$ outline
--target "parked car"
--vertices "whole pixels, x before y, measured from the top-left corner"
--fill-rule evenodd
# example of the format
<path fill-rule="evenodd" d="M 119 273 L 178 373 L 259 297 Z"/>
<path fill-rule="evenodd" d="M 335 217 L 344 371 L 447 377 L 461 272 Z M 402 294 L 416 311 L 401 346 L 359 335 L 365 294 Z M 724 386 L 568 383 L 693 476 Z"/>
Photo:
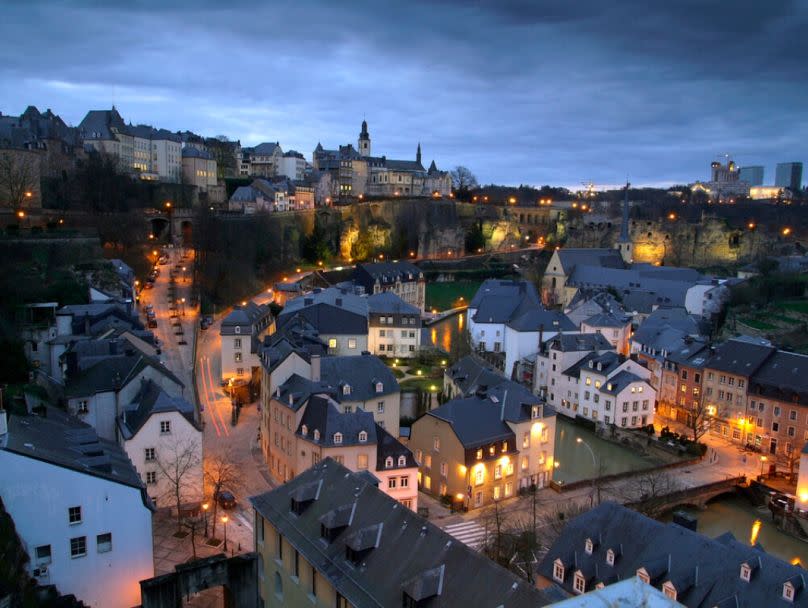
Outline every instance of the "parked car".
<path fill-rule="evenodd" d="M 214 497 L 223 509 L 234 509 L 237 503 L 235 496 L 230 492 L 226 490 L 217 493 Z"/>
<path fill-rule="evenodd" d="M 207 323 L 206 319 L 202 319 L 200 322 L 200 329 L 202 330 L 206 330 L 208 329 L 210 325 Z"/>
<path fill-rule="evenodd" d="M 157 318 L 152 317 L 148 319 L 148 327 L 151 328 L 156 328 L 158 325 L 156 319 Z"/>

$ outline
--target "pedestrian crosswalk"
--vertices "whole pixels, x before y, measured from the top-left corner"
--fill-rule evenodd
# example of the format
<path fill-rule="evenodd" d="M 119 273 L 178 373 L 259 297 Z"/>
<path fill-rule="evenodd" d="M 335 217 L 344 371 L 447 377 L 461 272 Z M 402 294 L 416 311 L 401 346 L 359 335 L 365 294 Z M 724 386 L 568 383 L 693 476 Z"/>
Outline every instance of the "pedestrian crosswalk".
<path fill-rule="evenodd" d="M 486 533 L 485 529 L 477 523 L 473 521 L 459 523 L 448 525 L 443 528 L 444 531 L 473 549 L 478 550 L 485 541 Z"/>

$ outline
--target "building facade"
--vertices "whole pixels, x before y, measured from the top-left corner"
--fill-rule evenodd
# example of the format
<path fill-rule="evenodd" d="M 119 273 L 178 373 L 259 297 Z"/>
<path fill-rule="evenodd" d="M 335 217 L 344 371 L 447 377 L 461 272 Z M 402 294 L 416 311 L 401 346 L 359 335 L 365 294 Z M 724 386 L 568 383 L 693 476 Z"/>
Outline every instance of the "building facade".
<path fill-rule="evenodd" d="M 244 306 L 236 306 L 232 312 L 222 320 L 220 332 L 221 340 L 221 381 L 249 381 L 260 373 L 260 362 L 259 358 L 260 340 L 263 336 L 273 331 L 273 319 L 268 305 L 258 305 L 251 301 Z"/>
<path fill-rule="evenodd" d="M 114 443 L 99 438 L 92 428 L 54 408 L 49 408 L 46 416 L 13 416 L 6 423 L 6 411 L 0 412 L 0 496 L 30 556 L 31 575 L 42 585 L 55 585 L 62 594 L 72 594 L 87 605 L 126 608 L 140 604 L 140 581 L 154 575 L 152 536 L 152 506 L 136 471 L 121 448 Z"/>

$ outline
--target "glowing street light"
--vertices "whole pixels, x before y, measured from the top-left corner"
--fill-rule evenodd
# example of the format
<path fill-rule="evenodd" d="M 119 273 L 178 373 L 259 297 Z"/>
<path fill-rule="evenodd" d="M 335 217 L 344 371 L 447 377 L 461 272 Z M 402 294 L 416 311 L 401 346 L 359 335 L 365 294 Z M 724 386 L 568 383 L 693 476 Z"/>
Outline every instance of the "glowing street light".
<path fill-rule="evenodd" d="M 205 536 L 207 539 L 208 535 L 208 515 L 209 503 L 206 502 L 201 505 L 203 510 L 204 518 L 205 532 Z"/>
<path fill-rule="evenodd" d="M 223 547 L 226 552 L 227 550 L 227 525 L 228 519 L 229 519 L 227 515 L 222 515 L 221 520 L 224 526 L 224 543 Z"/>
<path fill-rule="evenodd" d="M 790 227 L 786 227 L 782 229 L 782 235 L 784 236 L 788 236 L 791 234 L 792 230 Z"/>

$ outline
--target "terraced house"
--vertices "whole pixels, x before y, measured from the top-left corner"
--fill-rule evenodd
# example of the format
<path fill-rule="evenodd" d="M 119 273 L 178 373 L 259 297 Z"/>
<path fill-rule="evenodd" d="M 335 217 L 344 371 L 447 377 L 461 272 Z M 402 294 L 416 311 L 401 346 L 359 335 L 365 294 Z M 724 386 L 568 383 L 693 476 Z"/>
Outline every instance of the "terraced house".
<path fill-rule="evenodd" d="M 449 496 L 453 502 L 469 508 L 477 508 L 489 505 L 498 500 L 514 496 L 519 489 L 531 486 L 543 487 L 551 481 L 554 460 L 555 410 L 522 386 L 504 379 L 500 384 L 479 390 L 475 395 L 456 398 L 425 414 L 412 425 L 409 446 L 415 453 L 419 466 L 419 486 L 423 491 L 436 497 Z"/>
<path fill-rule="evenodd" d="M 504 606 L 510 608 L 533 608 L 550 604 L 552 600 L 541 591 L 450 536 L 385 494 L 364 476 L 354 473 L 328 458 L 279 488 L 250 499 L 255 511 L 255 548 L 259 555 L 258 562 L 261 605 L 268 607 L 345 608 L 370 606 L 443 608 L 469 606 Z"/>

